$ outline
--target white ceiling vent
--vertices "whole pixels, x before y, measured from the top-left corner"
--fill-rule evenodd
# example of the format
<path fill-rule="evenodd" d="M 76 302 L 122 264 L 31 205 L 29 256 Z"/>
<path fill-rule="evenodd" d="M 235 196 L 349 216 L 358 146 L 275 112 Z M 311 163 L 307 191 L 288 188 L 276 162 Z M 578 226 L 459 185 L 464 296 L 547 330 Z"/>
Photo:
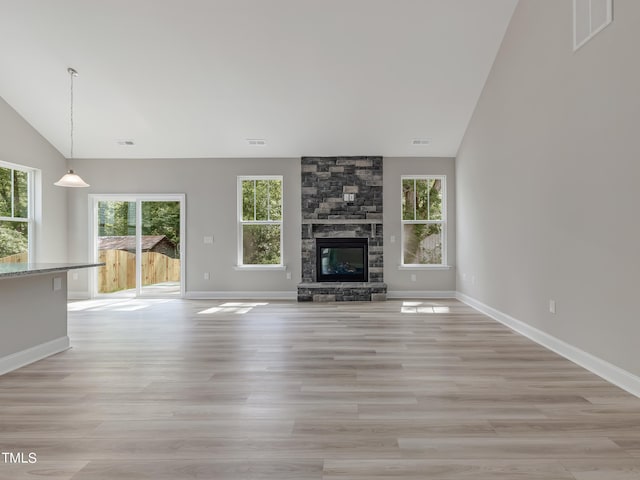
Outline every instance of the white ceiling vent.
<path fill-rule="evenodd" d="M 246 139 L 248 145 L 251 146 L 257 146 L 255 147 L 261 146 L 265 146 L 266 144 L 266 140 L 262 139 Z"/>
<path fill-rule="evenodd" d="M 118 140 L 117 143 L 120 146 L 134 146 L 135 144 L 136 143 L 132 140 L 130 139 L 126 139 L 124 140 Z"/>
<path fill-rule="evenodd" d="M 432 140 L 426 139 L 413 139 L 410 143 L 414 146 L 423 146 L 430 145 L 431 141 Z"/>

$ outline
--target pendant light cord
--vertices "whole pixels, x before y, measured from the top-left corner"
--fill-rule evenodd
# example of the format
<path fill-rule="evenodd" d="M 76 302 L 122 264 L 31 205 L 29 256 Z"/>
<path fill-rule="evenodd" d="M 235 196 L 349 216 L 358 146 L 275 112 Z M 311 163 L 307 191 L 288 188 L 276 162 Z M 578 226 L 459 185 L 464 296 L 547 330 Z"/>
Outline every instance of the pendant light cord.
<path fill-rule="evenodd" d="M 73 107 L 74 103 L 74 99 L 73 92 L 74 94 L 73 83 L 73 72 L 70 75 L 71 78 L 70 85 L 70 159 L 73 159 L 74 135 L 74 109 Z"/>
<path fill-rule="evenodd" d="M 67 68 L 70 75 L 70 160 L 72 160 L 74 155 L 74 94 L 74 89 L 73 78 L 78 75 L 77 71 L 72 68 Z"/>

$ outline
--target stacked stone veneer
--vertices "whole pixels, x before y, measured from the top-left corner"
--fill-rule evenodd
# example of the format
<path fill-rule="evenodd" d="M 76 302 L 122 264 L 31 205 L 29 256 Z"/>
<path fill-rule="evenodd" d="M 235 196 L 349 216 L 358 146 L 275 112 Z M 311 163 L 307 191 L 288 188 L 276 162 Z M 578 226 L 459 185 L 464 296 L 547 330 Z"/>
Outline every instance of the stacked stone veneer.
<path fill-rule="evenodd" d="M 383 227 L 382 223 L 383 203 L 383 180 L 382 157 L 376 156 L 360 157 L 303 157 L 301 169 L 302 183 L 302 282 L 298 287 L 298 299 L 302 301 L 317 300 L 315 301 L 382 300 L 386 292 L 386 287 L 383 283 Z M 369 282 L 351 283 L 316 283 L 316 238 L 320 237 L 368 238 L 368 258 Z M 354 201 L 344 201 L 344 194 L 355 194 Z"/>

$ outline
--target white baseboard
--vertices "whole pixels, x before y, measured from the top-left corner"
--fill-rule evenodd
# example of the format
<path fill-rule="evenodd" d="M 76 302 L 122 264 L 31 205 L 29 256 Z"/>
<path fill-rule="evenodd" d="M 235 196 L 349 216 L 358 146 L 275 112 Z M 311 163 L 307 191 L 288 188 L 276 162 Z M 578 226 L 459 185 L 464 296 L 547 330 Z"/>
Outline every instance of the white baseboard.
<path fill-rule="evenodd" d="M 186 293 L 186 298 L 189 299 L 234 300 L 297 300 L 297 291 L 191 291 Z"/>
<path fill-rule="evenodd" d="M 91 298 L 90 292 L 86 291 L 68 291 L 67 296 L 68 300 L 86 300 Z"/>
<path fill-rule="evenodd" d="M 186 293 L 185 298 L 190 299 L 210 299 L 214 300 L 225 299 L 266 299 L 297 300 L 297 292 L 293 291 L 190 291 Z M 386 294 L 388 299 L 422 299 L 445 298 L 456 298 L 456 291 L 390 291 Z M 89 292 L 71 291 L 68 294 L 68 300 L 85 300 L 91 298 Z"/>
<path fill-rule="evenodd" d="M 387 291 L 387 299 L 422 299 L 445 298 L 456 298 L 456 291 Z"/>
<path fill-rule="evenodd" d="M 543 331 L 529 325 L 464 294 L 457 292 L 456 298 L 466 304 L 546 348 L 562 356 L 597 375 L 609 382 L 640 398 L 640 377 L 633 374 L 604 360 L 565 342 Z"/>
<path fill-rule="evenodd" d="M 64 336 L 54 340 L 34 346 L 16 353 L 0 358 L 0 375 L 7 373 L 37 361 L 70 348 L 69 336 Z"/>

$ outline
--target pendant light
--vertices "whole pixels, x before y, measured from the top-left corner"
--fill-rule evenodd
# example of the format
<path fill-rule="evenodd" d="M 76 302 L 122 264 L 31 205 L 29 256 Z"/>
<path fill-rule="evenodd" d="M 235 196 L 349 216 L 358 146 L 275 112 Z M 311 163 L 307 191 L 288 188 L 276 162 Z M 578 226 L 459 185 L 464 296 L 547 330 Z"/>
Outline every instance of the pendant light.
<path fill-rule="evenodd" d="M 74 109 L 73 84 L 73 78 L 79 75 L 76 70 L 72 68 L 68 68 L 67 70 L 70 75 L 70 83 L 71 87 L 70 92 L 70 156 L 69 160 L 73 161 L 74 133 L 74 115 L 73 117 Z M 89 187 L 90 185 L 83 181 L 79 175 L 75 174 L 71 168 L 59 181 L 54 183 L 54 185 L 64 187 Z"/>

